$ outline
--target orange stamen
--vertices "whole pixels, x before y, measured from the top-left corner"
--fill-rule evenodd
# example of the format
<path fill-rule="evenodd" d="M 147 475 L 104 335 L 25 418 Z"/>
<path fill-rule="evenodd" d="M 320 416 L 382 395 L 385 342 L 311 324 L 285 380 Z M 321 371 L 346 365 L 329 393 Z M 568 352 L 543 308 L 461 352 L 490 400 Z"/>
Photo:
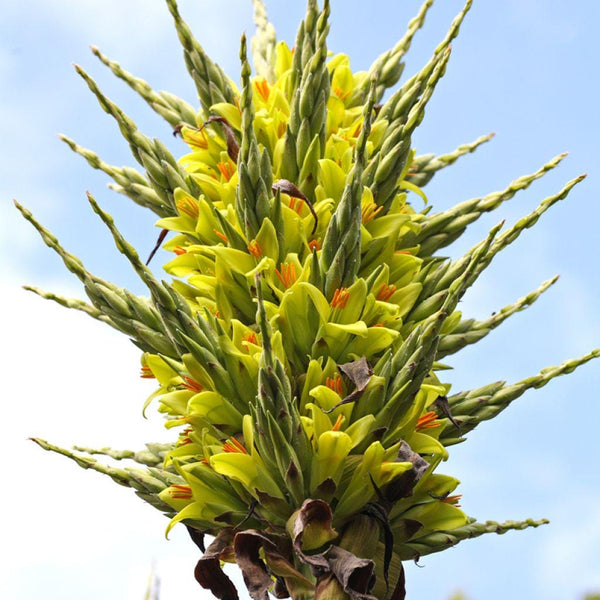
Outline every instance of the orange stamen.
<path fill-rule="evenodd" d="M 312 239 L 308 244 L 309 249 L 312 251 L 319 251 L 321 248 L 322 242 L 316 239 Z"/>
<path fill-rule="evenodd" d="M 365 224 L 369 222 L 375 218 L 375 216 L 383 210 L 383 206 L 379 206 L 374 202 L 370 202 L 362 208 L 362 223 Z"/>
<path fill-rule="evenodd" d="M 262 250 L 260 246 L 256 240 L 252 240 L 249 244 L 247 248 L 251 255 L 257 259 L 261 258 L 263 254 Z"/>
<path fill-rule="evenodd" d="M 333 378 L 327 377 L 326 380 L 326 386 L 341 395 L 343 390 L 342 389 L 342 379 L 338 375 Z"/>
<path fill-rule="evenodd" d="M 349 291 L 344 287 L 335 290 L 333 298 L 331 302 L 331 308 L 337 308 L 344 309 L 349 299 Z"/>
<path fill-rule="evenodd" d="M 184 197 L 179 199 L 176 203 L 176 206 L 179 212 L 187 215 L 194 219 L 198 219 L 199 213 L 198 204 L 196 200 L 190 196 L 186 195 Z"/>
<path fill-rule="evenodd" d="M 243 444 L 242 444 L 234 437 L 227 440 L 223 445 L 223 451 L 230 453 L 239 453 L 248 454 L 246 449 Z"/>
<path fill-rule="evenodd" d="M 350 90 L 342 90 L 344 89 L 338 87 L 334 87 L 333 90 L 334 94 L 341 100 L 343 101 L 349 96 L 350 92 Z"/>
<path fill-rule="evenodd" d="M 344 420 L 344 418 L 342 414 L 339 414 L 335 423 L 332 428 L 332 431 L 339 431 L 342 424 Z"/>
<path fill-rule="evenodd" d="M 175 499 L 192 499 L 192 491 L 190 486 L 176 484 L 171 486 L 170 491 L 170 496 Z"/>
<path fill-rule="evenodd" d="M 140 377 L 142 378 L 149 379 L 153 379 L 156 377 L 155 376 L 149 367 L 145 365 L 141 367 Z"/>
<path fill-rule="evenodd" d="M 186 253 L 187 251 L 186 249 L 180 246 L 175 246 L 173 249 L 174 253 L 179 256 Z"/>
<path fill-rule="evenodd" d="M 430 411 L 420 416 L 417 422 L 416 429 L 418 431 L 420 430 L 433 428 L 437 427 L 439 423 L 437 420 L 438 415 L 434 411 Z"/>
<path fill-rule="evenodd" d="M 222 240 L 228 245 L 229 243 L 229 241 L 226 235 L 225 235 L 221 232 L 215 229 L 213 229 L 213 232 Z"/>
<path fill-rule="evenodd" d="M 448 496 L 440 501 L 449 504 L 451 504 L 457 507 L 461 507 L 459 503 L 463 495 L 460 494 L 456 495 Z"/>
<path fill-rule="evenodd" d="M 281 271 L 275 268 L 275 273 L 284 287 L 287 289 L 296 281 L 297 277 L 294 263 L 281 263 Z"/>
<path fill-rule="evenodd" d="M 183 128 L 181 133 L 184 141 L 191 146 L 199 148 L 204 149 L 208 148 L 208 140 L 206 134 L 204 130 L 200 131 L 195 130 L 187 128 Z"/>
<path fill-rule="evenodd" d="M 279 138 L 283 137 L 287 130 L 287 126 L 285 122 L 284 123 L 283 121 L 278 123 L 277 128 L 277 137 Z"/>
<path fill-rule="evenodd" d="M 180 435 L 180 437 L 177 443 L 178 448 L 179 447 L 187 445 L 193 443 L 189 436 L 189 435 L 192 431 L 192 427 L 187 427 Z"/>
<path fill-rule="evenodd" d="M 257 78 L 254 82 L 255 87 L 257 91 L 261 97 L 265 102 L 268 100 L 270 93 L 270 89 L 269 85 L 265 79 L 261 77 L 262 78 Z"/>
<path fill-rule="evenodd" d="M 203 390 L 203 386 L 197 382 L 193 379 L 187 376 L 183 376 L 183 387 L 186 389 L 197 393 Z"/>
<path fill-rule="evenodd" d="M 392 284 L 390 285 L 382 284 L 376 296 L 377 300 L 383 301 L 387 302 L 390 298 L 396 291 L 396 286 Z"/>
<path fill-rule="evenodd" d="M 250 343 L 251 344 L 258 345 L 258 341 L 256 335 L 253 331 L 248 331 L 244 337 L 242 338 L 242 342 Z"/>
<path fill-rule="evenodd" d="M 231 161 L 226 162 L 220 162 L 216 165 L 225 181 L 229 181 L 233 175 L 235 171 L 235 167 Z"/>

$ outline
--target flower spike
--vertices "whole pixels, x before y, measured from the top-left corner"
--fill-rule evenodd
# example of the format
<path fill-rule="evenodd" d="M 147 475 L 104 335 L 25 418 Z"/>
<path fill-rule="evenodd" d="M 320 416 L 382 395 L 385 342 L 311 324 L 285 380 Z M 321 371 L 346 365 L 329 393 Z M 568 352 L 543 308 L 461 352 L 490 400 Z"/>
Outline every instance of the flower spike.
<path fill-rule="evenodd" d="M 400 79 L 405 55 L 434 1 L 426 0 L 401 41 L 373 62 L 369 72 L 353 73 L 347 56 L 327 51 L 330 4 L 309 0 L 293 49 L 277 41 L 262 0 L 253 0 L 257 32 L 252 44 L 256 74 L 251 72 L 245 35 L 240 41 L 241 93 L 204 51 L 180 16 L 176 0 L 166 0 L 184 51 L 184 59 L 198 91 L 200 112 L 167 92 L 157 92 L 94 48 L 94 54 L 168 121 L 188 151 L 177 161 L 161 141 L 148 139 L 82 68 L 76 67 L 105 112 L 114 118 L 144 172 L 107 165 L 97 154 L 62 136 L 72 150 L 113 179 L 113 188 L 158 215 L 159 243 L 168 255 L 165 281 L 156 276 L 90 193 L 89 202 L 150 294 L 146 299 L 94 275 L 21 205 L 16 207 L 83 284 L 89 303 L 28 287 L 42 297 L 83 312 L 126 334 L 144 352 L 133 374 L 156 386 L 141 412 L 156 406 L 172 438 L 136 451 L 78 446 L 70 451 L 36 438 L 35 442 L 125 486 L 169 518 L 168 530 L 182 522 L 202 553 L 194 573 L 197 582 L 222 600 L 239 600 L 238 590 L 221 568 L 221 562 L 237 562 L 253 600 L 266 600 L 268 594 L 304 600 L 402 600 L 406 594 L 403 561 L 448 548 L 470 537 L 540 526 L 543 520 L 478 523 L 465 514 L 458 479 L 440 473 L 452 445 L 462 442 L 479 423 L 495 417 L 523 394 L 600 356 L 598 349 L 513 384 L 498 381 L 473 390 L 452 394 L 442 359 L 481 339 L 512 315 L 533 304 L 557 277 L 481 322 L 462 314 L 458 302 L 498 254 L 584 178 L 577 177 L 508 228 L 501 222 L 463 256 L 451 259 L 437 253 L 463 234 L 468 226 L 559 165 L 565 155 L 557 156 L 534 173 L 515 179 L 507 188 L 436 213 L 422 189 L 436 173 L 489 140 L 490 134 L 440 156 L 415 153 L 415 132 L 446 69 L 453 43 L 472 2 L 468 0 L 426 65 L 378 105 L 383 93 Z M 215 538 L 205 552 L 204 535 Z"/>

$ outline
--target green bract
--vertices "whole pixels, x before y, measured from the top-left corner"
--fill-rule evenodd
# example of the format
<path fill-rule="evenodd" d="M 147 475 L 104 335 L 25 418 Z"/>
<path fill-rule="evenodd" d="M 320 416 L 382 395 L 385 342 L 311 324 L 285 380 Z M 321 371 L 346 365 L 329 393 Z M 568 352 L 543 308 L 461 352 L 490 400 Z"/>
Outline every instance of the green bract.
<path fill-rule="evenodd" d="M 151 298 L 141 298 L 93 275 L 22 207 L 18 207 L 84 285 L 91 304 L 33 290 L 66 306 L 82 310 L 130 336 L 142 351 L 142 377 L 155 378 L 158 385 L 144 409 L 159 408 L 174 436 L 172 445 L 151 445 L 141 453 L 102 451 L 117 459 L 132 459 L 145 467 L 119 469 L 101 464 L 82 451 L 74 453 L 37 439 L 44 448 L 59 452 L 128 486 L 171 519 L 168 528 L 183 522 L 200 548 L 204 533 L 215 538 L 197 565 L 196 579 L 220 598 L 236 599 L 237 591 L 218 566 L 221 560 L 238 562 L 253 598 L 264 598 L 270 590 L 279 597 L 404 598 L 403 561 L 445 549 L 468 537 L 539 525 L 542 521 L 476 523 L 458 507 L 457 480 L 438 471 L 450 448 L 482 421 L 493 417 L 529 388 L 536 388 L 598 355 L 598 350 L 510 386 L 499 383 L 451 396 L 439 360 L 482 338 L 511 314 L 531 304 L 555 279 L 483 322 L 462 318 L 456 303 L 500 251 L 583 178 L 575 179 L 510 228 L 495 227 L 486 238 L 455 262 L 437 253 L 459 237 L 470 224 L 558 165 L 561 155 L 533 174 L 517 179 L 504 191 L 464 202 L 442 213 L 433 213 L 423 189 L 436 172 L 491 138 L 487 135 L 445 156 L 416 155 L 410 141 L 450 57 L 450 45 L 472 3 L 468 2 L 425 67 L 381 102 L 384 92 L 399 81 L 405 55 L 433 0 L 426 1 L 403 39 L 375 62 L 369 72 L 352 73 L 348 56 L 328 52 L 329 6 L 310 0 L 293 49 L 277 39 L 261 2 L 255 0 L 254 76 L 248 62 L 245 36 L 241 43 L 241 82 L 239 90 L 204 52 L 180 16 L 174 0 L 167 0 L 200 101 L 200 110 L 167 93 L 157 93 L 93 48 L 94 53 L 171 124 L 188 148 L 177 161 L 160 141 L 147 139 L 79 66 L 77 71 L 119 126 L 143 172 L 111 166 L 65 137 L 70 147 L 115 180 L 115 189 L 156 213 L 165 249 L 174 254 L 164 268 L 173 278 L 168 284 L 157 279 L 91 195 L 88 200 L 147 287 Z"/>

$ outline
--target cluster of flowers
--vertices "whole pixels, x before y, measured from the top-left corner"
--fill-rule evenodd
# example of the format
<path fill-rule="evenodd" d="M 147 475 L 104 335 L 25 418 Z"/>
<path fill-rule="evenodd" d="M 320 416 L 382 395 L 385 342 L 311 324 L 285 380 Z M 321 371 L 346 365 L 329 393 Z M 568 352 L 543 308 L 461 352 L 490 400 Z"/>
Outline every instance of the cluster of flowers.
<path fill-rule="evenodd" d="M 252 78 L 243 37 L 241 92 L 206 55 L 181 18 L 174 0 L 168 2 L 202 106 L 200 112 L 170 94 L 156 92 L 93 48 L 96 55 L 161 113 L 191 150 L 177 162 L 160 142 L 147 139 L 81 68 L 77 67 L 104 109 L 114 116 L 145 173 L 111 166 L 65 137 L 70 147 L 113 178 L 119 191 L 158 214 L 164 248 L 175 256 L 164 267 L 174 280 L 161 284 L 90 195 L 90 202 L 151 292 L 150 299 L 140 298 L 89 273 L 26 209 L 20 209 L 83 282 L 92 304 L 38 292 L 67 306 L 82 310 L 131 336 L 142 351 L 142 377 L 156 379 L 159 387 L 145 405 L 155 400 L 178 436 L 171 446 L 151 445 L 142 453 L 103 451 L 113 457 L 135 459 L 147 468 L 114 468 L 86 455 L 36 441 L 137 490 L 138 495 L 171 517 L 169 528 L 182 521 L 203 549 L 202 534 L 216 536 L 195 569 L 198 581 L 221 598 L 236 598 L 236 590 L 218 566 L 220 560 L 238 561 L 253 598 L 264 598 L 270 588 L 280 596 L 404 597 L 402 561 L 447 548 L 470 536 L 535 526 L 543 521 L 477 523 L 460 509 L 456 478 L 436 472 L 451 447 L 482 421 L 494 417 L 515 398 L 596 356 L 595 352 L 507 387 L 502 382 L 454 395 L 440 377 L 443 358 L 480 339 L 515 312 L 531 304 L 554 280 L 484 321 L 463 318 L 456 303 L 496 255 L 582 178 L 573 181 L 503 233 L 500 225 L 462 258 L 453 262 L 437 255 L 483 213 L 494 209 L 561 162 L 561 155 L 533 174 L 517 179 L 506 189 L 432 215 L 423 188 L 437 172 L 492 137 L 487 135 L 444 156 L 415 155 L 410 139 L 447 64 L 451 44 L 470 5 L 469 1 L 426 66 L 380 104 L 383 93 L 401 78 L 403 57 L 432 3 L 427 1 L 398 45 L 377 60 L 369 72 L 352 73 L 347 55 L 328 53 L 329 6 L 310 1 L 294 49 L 276 39 L 261 2 L 254 2 L 258 31 L 253 43 L 256 75 Z"/>

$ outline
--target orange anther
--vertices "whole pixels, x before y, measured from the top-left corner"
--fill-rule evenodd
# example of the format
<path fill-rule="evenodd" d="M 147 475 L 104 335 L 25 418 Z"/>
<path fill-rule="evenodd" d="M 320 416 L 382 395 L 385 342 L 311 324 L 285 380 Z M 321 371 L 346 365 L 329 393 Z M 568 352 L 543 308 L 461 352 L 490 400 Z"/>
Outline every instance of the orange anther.
<path fill-rule="evenodd" d="M 344 101 L 350 94 L 350 90 L 342 90 L 344 89 L 337 87 L 333 87 L 333 92 L 340 100 Z"/>
<path fill-rule="evenodd" d="M 192 499 L 192 491 L 190 486 L 176 484 L 171 486 L 169 494 L 172 498 L 177 499 Z"/>
<path fill-rule="evenodd" d="M 143 378 L 149 379 L 153 379 L 156 377 L 155 376 L 149 367 L 145 365 L 141 367 L 140 377 Z"/>
<path fill-rule="evenodd" d="M 254 85 L 258 93 L 265 102 L 268 100 L 270 93 L 270 87 L 267 81 L 264 78 L 260 77 L 254 80 Z"/>
<path fill-rule="evenodd" d="M 339 431 L 340 428 L 344 420 L 344 418 L 342 414 L 339 414 L 335 423 L 332 427 L 332 431 Z"/>
<path fill-rule="evenodd" d="M 229 243 L 229 241 L 226 235 L 223 234 L 223 233 L 216 229 L 213 229 L 213 232 L 222 240 L 228 245 Z"/>
<path fill-rule="evenodd" d="M 282 284 L 286 289 L 290 287 L 296 281 L 297 277 L 296 271 L 294 263 L 280 263 L 281 270 L 275 269 L 275 273 L 278 278 Z"/>
<path fill-rule="evenodd" d="M 249 243 L 247 248 L 251 255 L 257 259 L 261 258 L 263 254 L 262 250 L 260 246 L 256 240 L 253 240 Z"/>
<path fill-rule="evenodd" d="M 433 428 L 438 427 L 439 423 L 437 420 L 438 416 L 435 411 L 430 411 L 420 416 L 417 422 L 416 429 L 417 431 L 425 429 Z"/>
<path fill-rule="evenodd" d="M 290 200 L 288 205 L 290 209 L 294 211 L 298 214 L 300 215 L 302 211 L 302 209 L 304 205 L 301 199 L 297 198 L 293 196 L 290 196 Z"/>
<path fill-rule="evenodd" d="M 316 251 L 320 250 L 322 245 L 321 241 L 320 241 L 316 239 L 312 239 L 308 244 L 309 249 L 312 251 Z"/>
<path fill-rule="evenodd" d="M 183 387 L 186 389 L 197 393 L 203 390 L 203 386 L 192 378 L 187 376 L 183 376 Z"/>
<path fill-rule="evenodd" d="M 327 377 L 326 380 L 326 386 L 341 395 L 343 390 L 342 385 L 342 379 L 338 375 L 333 378 Z"/>
<path fill-rule="evenodd" d="M 199 212 L 197 200 L 186 194 L 183 198 L 179 198 L 176 202 L 176 206 L 179 212 L 187 215 L 194 219 L 197 219 L 199 215 Z"/>
<path fill-rule="evenodd" d="M 331 301 L 331 308 L 337 308 L 344 309 L 349 299 L 349 292 L 346 287 L 342 287 L 335 290 L 333 298 Z"/>
<path fill-rule="evenodd" d="M 258 345 L 258 341 L 256 335 L 253 331 L 248 331 L 242 339 L 242 342 L 250 343 L 251 344 Z"/>
<path fill-rule="evenodd" d="M 182 137 L 185 142 L 191 146 L 202 149 L 208 148 L 208 140 L 206 134 L 204 130 L 198 131 L 190 128 L 184 127 L 181 132 Z"/>
<path fill-rule="evenodd" d="M 192 433 L 193 429 L 192 427 L 187 427 L 180 435 L 180 436 L 176 445 L 179 447 L 187 445 L 192 443 L 194 442 L 190 439 L 189 434 Z"/>
<path fill-rule="evenodd" d="M 223 451 L 230 453 L 239 453 L 248 454 L 247 450 L 242 443 L 238 441 L 235 437 L 230 437 L 223 445 Z"/>
<path fill-rule="evenodd" d="M 191 439 L 187 436 L 181 436 L 176 445 L 179 447 L 180 447 L 191 444 L 193 443 Z"/>
<path fill-rule="evenodd" d="M 186 249 L 181 246 L 175 246 L 173 249 L 174 253 L 179 256 L 180 255 L 184 254 L 188 251 Z"/>
<path fill-rule="evenodd" d="M 462 497 L 462 495 L 458 494 L 457 495 L 453 495 L 445 497 L 441 501 L 445 503 L 455 505 L 453 506 L 459 507 L 460 505 L 459 503 Z"/>
<path fill-rule="evenodd" d="M 230 161 L 226 162 L 220 162 L 216 165 L 225 181 L 229 181 L 233 175 L 235 171 L 235 165 Z"/>
<path fill-rule="evenodd" d="M 375 218 L 375 216 L 383 210 L 383 206 L 379 206 L 374 202 L 370 202 L 362 208 L 362 223 L 365 224 L 369 222 Z"/>
<path fill-rule="evenodd" d="M 396 286 L 392 284 L 390 285 L 382 284 L 376 296 L 377 300 L 384 301 L 388 301 L 393 294 L 394 294 L 396 290 Z"/>
<path fill-rule="evenodd" d="M 285 134 L 287 130 L 287 126 L 285 122 L 282 121 L 278 123 L 277 128 L 277 137 L 280 138 Z"/>

